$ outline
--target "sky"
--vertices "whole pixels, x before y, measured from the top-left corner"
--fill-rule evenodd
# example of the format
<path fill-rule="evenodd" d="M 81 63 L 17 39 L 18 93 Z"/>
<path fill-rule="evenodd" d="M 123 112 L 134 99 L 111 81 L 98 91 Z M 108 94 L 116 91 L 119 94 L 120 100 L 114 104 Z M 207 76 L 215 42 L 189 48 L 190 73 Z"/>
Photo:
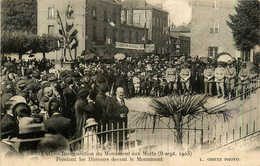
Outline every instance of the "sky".
<path fill-rule="evenodd" d="M 189 1 L 191 0 L 147 0 L 147 2 L 154 5 L 159 3 L 163 4 L 163 9 L 169 12 L 169 16 L 170 24 L 174 23 L 177 26 L 185 24 L 188 24 L 191 20 L 191 8 L 189 5 Z"/>

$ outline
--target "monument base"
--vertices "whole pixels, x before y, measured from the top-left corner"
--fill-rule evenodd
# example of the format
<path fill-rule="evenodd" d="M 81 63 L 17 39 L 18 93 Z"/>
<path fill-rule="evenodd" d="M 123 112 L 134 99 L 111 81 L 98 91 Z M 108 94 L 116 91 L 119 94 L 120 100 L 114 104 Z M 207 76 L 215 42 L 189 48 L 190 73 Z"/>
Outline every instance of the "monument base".
<path fill-rule="evenodd" d="M 61 68 L 70 70 L 74 69 L 74 63 L 72 62 L 62 62 Z"/>

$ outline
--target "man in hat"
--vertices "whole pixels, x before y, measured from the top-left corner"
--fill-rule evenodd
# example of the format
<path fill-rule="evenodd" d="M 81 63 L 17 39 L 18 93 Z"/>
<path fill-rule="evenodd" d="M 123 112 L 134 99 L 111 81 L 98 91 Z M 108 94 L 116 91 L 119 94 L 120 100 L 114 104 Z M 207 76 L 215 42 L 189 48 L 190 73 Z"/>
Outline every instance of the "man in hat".
<path fill-rule="evenodd" d="M 212 96 L 212 89 L 214 73 L 214 69 L 213 64 L 208 63 L 206 68 L 204 70 L 204 79 L 205 89 L 204 93 L 207 95 L 210 94 L 208 95 Z"/>
<path fill-rule="evenodd" d="M 246 62 L 242 62 L 242 67 L 239 72 L 238 76 L 239 80 L 239 84 L 242 94 L 241 98 L 242 100 L 246 98 L 247 94 L 246 94 L 248 86 L 250 82 L 249 80 L 250 78 L 250 72 L 248 68 L 247 69 L 247 64 Z"/>
<path fill-rule="evenodd" d="M 140 74 L 138 73 L 134 73 L 133 82 L 134 87 L 135 91 L 135 97 L 140 97 Z"/>
<path fill-rule="evenodd" d="M 217 68 L 215 70 L 214 74 L 216 85 L 218 96 L 218 98 L 223 97 L 224 99 L 225 95 L 224 84 L 225 72 L 225 68 L 222 66 L 225 65 L 221 62 L 219 62 Z"/>
<path fill-rule="evenodd" d="M 183 93 L 185 94 L 190 92 L 190 85 L 191 71 L 188 67 L 188 63 L 186 61 L 183 65 L 183 67 L 180 72 L 180 80 L 182 84 Z"/>
<path fill-rule="evenodd" d="M 110 99 L 107 105 L 106 114 L 109 124 L 109 129 L 119 129 L 127 128 L 128 118 L 127 120 L 128 109 L 125 104 L 124 97 L 125 99 L 124 90 L 122 87 L 118 87 L 116 90 L 116 96 L 111 98 L 111 101 Z M 115 134 L 114 133 L 113 140 L 115 141 L 119 140 L 119 148 L 122 149 L 122 144 L 123 146 L 124 139 L 126 139 L 127 133 L 126 131 L 120 131 L 118 136 Z M 109 138 L 111 139 L 111 134 Z M 123 133 L 125 134 L 123 137 Z M 113 124 L 113 128 L 112 127 Z M 119 124 L 119 128 L 118 127 Z"/>
<path fill-rule="evenodd" d="M 18 133 L 18 125 L 21 118 L 26 117 L 30 117 L 31 113 L 30 107 L 27 104 L 25 98 L 24 98 L 21 96 L 12 96 L 6 104 L 6 113 L 1 121 L 1 129 L 2 137 L 4 138 L 8 138 L 6 137 L 10 136 L 12 137 L 17 135 Z"/>
<path fill-rule="evenodd" d="M 165 75 L 168 85 L 169 89 L 171 93 L 177 94 L 177 71 L 173 64 L 170 64 L 168 69 L 166 71 L 166 77 Z"/>
<path fill-rule="evenodd" d="M 236 70 L 232 62 L 233 61 L 228 61 L 227 66 L 225 72 L 225 82 L 227 90 L 227 98 L 230 99 L 232 99 L 230 98 L 234 95 L 235 79 L 235 78 L 237 74 Z"/>
<path fill-rule="evenodd" d="M 45 127 L 48 132 L 54 134 L 60 134 L 64 136 L 65 138 L 69 139 L 71 128 L 71 120 L 62 116 L 60 110 L 58 103 L 54 101 L 51 101 L 49 104 L 51 108 L 50 109 L 52 113 L 51 117 L 44 122 Z"/>
<path fill-rule="evenodd" d="M 81 136 L 82 134 L 82 128 L 84 127 L 86 120 L 86 119 L 95 117 L 94 116 L 94 102 L 90 97 L 90 89 L 87 87 L 82 87 L 84 88 L 80 88 L 77 92 L 77 98 L 78 98 L 76 102 L 74 107 L 75 111 L 76 119 L 76 132 L 75 137 L 77 138 Z"/>

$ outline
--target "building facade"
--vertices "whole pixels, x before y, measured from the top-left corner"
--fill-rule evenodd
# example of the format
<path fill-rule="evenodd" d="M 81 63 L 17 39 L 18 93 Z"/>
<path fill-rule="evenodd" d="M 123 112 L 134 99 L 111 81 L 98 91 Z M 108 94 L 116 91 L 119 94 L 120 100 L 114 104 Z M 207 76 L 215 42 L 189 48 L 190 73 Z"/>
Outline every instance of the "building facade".
<path fill-rule="evenodd" d="M 60 16 L 63 27 L 66 28 L 66 24 L 73 24 L 77 32 L 77 47 L 71 50 L 73 58 L 80 56 L 83 50 L 89 49 L 93 49 L 104 48 L 108 44 L 112 45 L 116 42 L 121 42 L 121 41 L 133 43 L 142 43 L 143 34 L 145 30 L 137 25 L 121 25 L 121 3 L 111 0 L 84 0 L 80 1 L 76 0 L 65 0 L 61 1 L 51 0 L 41 1 L 43 0 L 38 0 L 38 27 L 37 27 L 39 35 L 46 34 L 51 34 L 59 36 L 59 31 L 60 27 L 58 23 L 57 11 L 59 11 Z M 65 54 L 68 55 L 68 50 L 64 51 L 60 50 L 58 54 L 53 56 L 58 56 L 58 58 Z"/>
<path fill-rule="evenodd" d="M 218 53 L 225 52 L 236 58 L 240 57 L 240 52 L 236 51 L 235 44 L 233 38 L 231 29 L 227 25 L 226 21 L 229 21 L 229 14 L 234 14 L 234 5 L 235 5 L 233 0 L 210 0 L 206 1 L 202 0 L 192 0 L 192 11 L 191 34 L 191 55 L 201 57 L 209 57 L 214 58 Z"/>
<path fill-rule="evenodd" d="M 122 24 L 133 25 L 137 25 L 141 27 L 148 28 L 148 32 L 147 35 L 148 41 L 146 41 L 146 43 L 155 44 L 155 51 L 153 51 L 157 54 L 165 54 L 168 49 L 168 43 L 167 45 L 168 37 L 167 33 L 168 27 L 168 17 L 169 13 L 167 11 L 163 10 L 161 5 L 155 6 L 150 4 L 145 1 L 147 0 L 127 0 L 123 2 L 122 3 L 121 22 Z"/>

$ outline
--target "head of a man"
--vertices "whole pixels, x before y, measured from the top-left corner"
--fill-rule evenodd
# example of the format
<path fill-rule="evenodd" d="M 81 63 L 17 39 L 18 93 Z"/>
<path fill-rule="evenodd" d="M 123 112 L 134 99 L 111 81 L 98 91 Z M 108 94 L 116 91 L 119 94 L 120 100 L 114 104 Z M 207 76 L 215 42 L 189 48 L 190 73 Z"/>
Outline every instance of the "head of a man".
<path fill-rule="evenodd" d="M 124 89 L 122 87 L 118 87 L 116 90 L 116 96 L 121 99 L 125 98 L 124 97 Z"/>

